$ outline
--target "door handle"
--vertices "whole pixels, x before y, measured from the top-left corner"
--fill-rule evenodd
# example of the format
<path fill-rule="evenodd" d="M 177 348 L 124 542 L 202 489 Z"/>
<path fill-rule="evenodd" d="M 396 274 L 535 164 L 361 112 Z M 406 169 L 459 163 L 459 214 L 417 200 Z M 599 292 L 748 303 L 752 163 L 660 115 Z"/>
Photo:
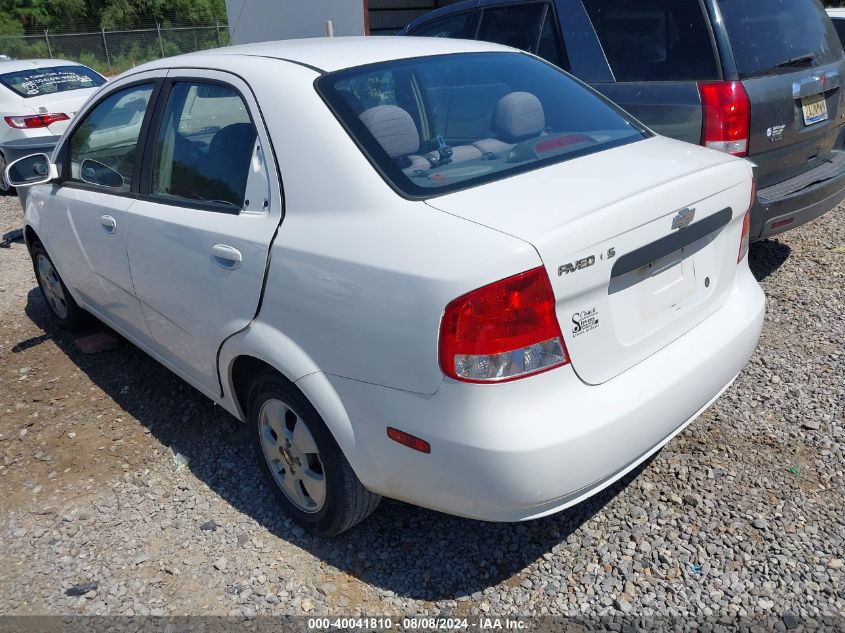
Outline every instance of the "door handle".
<path fill-rule="evenodd" d="M 239 250 L 229 245 L 221 244 L 217 244 L 213 246 L 212 251 L 213 256 L 217 264 L 224 268 L 231 269 L 238 268 L 242 262 L 242 256 Z"/>
<path fill-rule="evenodd" d="M 112 216 L 108 215 L 104 215 L 100 217 L 103 228 L 109 233 L 112 234 L 116 232 L 116 221 Z"/>

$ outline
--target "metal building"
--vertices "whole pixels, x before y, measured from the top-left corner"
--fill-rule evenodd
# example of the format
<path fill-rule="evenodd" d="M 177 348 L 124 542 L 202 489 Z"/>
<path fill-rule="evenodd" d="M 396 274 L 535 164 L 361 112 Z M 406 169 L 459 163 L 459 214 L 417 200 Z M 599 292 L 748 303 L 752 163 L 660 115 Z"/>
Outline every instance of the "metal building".
<path fill-rule="evenodd" d="M 335 36 L 367 34 L 378 35 L 393 34 L 415 18 L 433 9 L 452 3 L 456 0 L 226 0 L 227 14 L 231 43 L 236 44 L 281 39 L 324 36 L 326 32 L 326 21 L 331 21 Z"/>
<path fill-rule="evenodd" d="M 402 28 L 409 22 L 433 9 L 452 4 L 459 0 L 367 0 L 366 4 L 369 24 L 369 32 L 374 35 L 392 34 Z"/>

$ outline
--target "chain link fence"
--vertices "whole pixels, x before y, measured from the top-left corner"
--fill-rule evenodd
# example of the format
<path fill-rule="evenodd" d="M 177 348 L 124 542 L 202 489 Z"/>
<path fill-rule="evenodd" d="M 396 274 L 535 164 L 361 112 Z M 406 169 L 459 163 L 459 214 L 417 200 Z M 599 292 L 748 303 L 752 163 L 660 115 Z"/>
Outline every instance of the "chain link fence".
<path fill-rule="evenodd" d="M 128 30 L 111 30 L 103 28 L 98 31 L 75 33 L 53 33 L 48 31 L 38 34 L 0 36 L 0 52 L 14 59 L 37 58 L 60 58 L 82 63 L 106 75 L 114 75 L 142 63 L 160 58 L 229 45 L 229 35 L 227 23 L 218 22 L 212 25 L 204 26 L 176 27 L 158 25 Z"/>

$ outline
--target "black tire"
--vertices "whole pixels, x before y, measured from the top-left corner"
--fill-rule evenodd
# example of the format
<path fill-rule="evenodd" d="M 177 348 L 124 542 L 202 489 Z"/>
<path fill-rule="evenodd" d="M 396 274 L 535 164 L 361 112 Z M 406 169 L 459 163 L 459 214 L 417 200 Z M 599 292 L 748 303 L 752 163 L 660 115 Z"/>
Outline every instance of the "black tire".
<path fill-rule="evenodd" d="M 292 519 L 312 533 L 322 537 L 335 536 L 361 522 L 375 510 L 381 500 L 380 496 L 369 491 L 360 482 L 319 414 L 298 389 L 280 375 L 273 372 L 263 372 L 254 378 L 247 395 L 247 411 L 257 461 L 278 502 Z M 271 469 L 262 441 L 262 435 L 266 430 L 260 418 L 262 407 L 271 400 L 280 401 L 295 414 L 296 424 L 304 422 L 318 449 L 319 466 L 325 481 L 325 500 L 318 510 L 307 512 L 296 505 L 287 495 Z M 279 459 L 279 463 L 284 470 L 284 462 Z"/>
<path fill-rule="evenodd" d="M 42 296 L 47 304 L 53 318 L 65 328 L 72 331 L 78 330 L 85 326 L 90 320 L 90 315 L 78 306 L 65 285 L 48 254 L 40 242 L 33 242 L 30 251 L 34 271 Z M 39 271 L 40 261 L 42 257 L 46 259 L 55 275 L 54 285 L 58 286 L 61 292 L 61 299 L 57 304 L 57 297 L 50 290 L 43 276 Z"/>
<path fill-rule="evenodd" d="M 0 196 L 9 196 L 16 195 L 17 193 L 15 188 L 10 186 L 5 185 L 5 170 L 7 166 L 5 155 L 0 152 Z M 5 189 L 2 187 L 7 186 Z"/>

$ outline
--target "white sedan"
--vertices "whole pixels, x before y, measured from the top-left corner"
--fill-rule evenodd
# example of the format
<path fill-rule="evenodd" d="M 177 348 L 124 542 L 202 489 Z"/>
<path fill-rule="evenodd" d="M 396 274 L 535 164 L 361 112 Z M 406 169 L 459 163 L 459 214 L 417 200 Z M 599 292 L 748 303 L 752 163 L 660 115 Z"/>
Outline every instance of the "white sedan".
<path fill-rule="evenodd" d="M 51 157 L 36 155 L 10 165 L 6 174 L 16 186 L 28 185 L 25 236 L 41 289 L 57 320 L 74 327 L 92 313 L 251 427 L 259 463 L 279 503 L 294 519 L 321 535 L 335 535 L 367 517 L 383 495 L 467 518 L 514 522 L 557 512 L 607 487 L 660 449 L 727 388 L 754 351 L 764 318 L 764 295 L 748 268 L 748 211 L 753 195 L 752 165 L 729 155 L 657 136 L 597 93 L 533 55 L 482 42 L 415 38 L 337 38 L 255 44 L 161 60 L 129 71 L 105 87 L 80 113 Z"/>
<path fill-rule="evenodd" d="M 74 62 L 56 59 L 29 59 L 0 62 L 0 145 L 12 140 L 36 137 L 61 136 L 68 126 L 70 120 L 92 94 L 106 82 L 105 78 L 91 68 Z M 0 149 L 0 171 L 5 171 L 6 158 Z M 0 177 L 0 189 L 5 190 L 9 187 Z"/>

